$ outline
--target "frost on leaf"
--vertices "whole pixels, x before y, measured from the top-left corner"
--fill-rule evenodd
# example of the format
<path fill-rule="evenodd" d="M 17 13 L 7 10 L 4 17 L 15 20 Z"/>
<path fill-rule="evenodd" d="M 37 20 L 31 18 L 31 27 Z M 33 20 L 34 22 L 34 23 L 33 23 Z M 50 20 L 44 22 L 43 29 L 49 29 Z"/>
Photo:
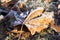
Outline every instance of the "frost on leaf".
<path fill-rule="evenodd" d="M 43 9 L 39 8 L 41 9 L 35 10 L 29 14 L 24 23 L 30 31 L 33 36 L 35 33 L 35 32 L 39 32 L 38 33 L 44 29 L 48 28 L 49 23 L 53 20 L 55 19 L 53 19 L 54 13 L 55 12 L 44 12 L 43 14 Z M 37 17 L 38 15 L 39 17 Z M 42 16 L 40 16 L 40 15 L 41 15 Z M 35 19 L 35 17 L 36 17 L 36 18 Z"/>

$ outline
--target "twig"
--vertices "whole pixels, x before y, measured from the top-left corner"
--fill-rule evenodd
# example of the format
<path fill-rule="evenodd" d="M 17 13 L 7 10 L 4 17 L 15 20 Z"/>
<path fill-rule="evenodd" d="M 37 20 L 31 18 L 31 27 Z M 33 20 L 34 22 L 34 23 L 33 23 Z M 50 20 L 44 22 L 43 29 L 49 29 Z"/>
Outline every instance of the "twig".
<path fill-rule="evenodd" d="M 21 32 L 18 39 L 19 40 L 21 39 L 21 36 L 23 28 L 23 23 L 21 27 Z"/>
<path fill-rule="evenodd" d="M 1 9 L 0 8 L 0 12 L 4 12 L 7 13 L 9 12 Z"/>

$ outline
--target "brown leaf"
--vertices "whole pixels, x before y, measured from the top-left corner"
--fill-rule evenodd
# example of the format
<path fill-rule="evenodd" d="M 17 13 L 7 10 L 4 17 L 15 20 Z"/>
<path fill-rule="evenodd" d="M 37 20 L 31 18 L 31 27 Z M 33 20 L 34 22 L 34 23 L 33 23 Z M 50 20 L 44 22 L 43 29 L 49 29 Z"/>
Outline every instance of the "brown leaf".
<path fill-rule="evenodd" d="M 54 17 L 53 13 L 54 14 L 53 12 L 48 13 L 50 12 L 45 12 L 42 14 L 41 12 L 37 10 L 32 12 L 28 15 L 28 16 L 25 22 L 25 24 L 30 31 L 33 36 L 35 33 L 35 32 L 39 32 L 38 33 L 47 28 L 48 28 L 49 23 L 53 20 L 53 15 Z M 40 12 L 41 14 L 39 15 L 43 14 L 41 15 L 43 16 L 37 17 L 39 14 Z M 36 17 L 38 18 L 32 19 L 35 17 Z M 40 10 L 41 10 L 41 9 L 40 8 Z"/>
<path fill-rule="evenodd" d="M 5 3 L 12 1 L 10 0 L 1 0 L 2 3 L 6 2 Z"/>
<path fill-rule="evenodd" d="M 60 26 L 57 26 L 54 21 L 50 21 L 52 22 L 50 24 L 52 29 L 59 33 L 60 33 Z"/>
<path fill-rule="evenodd" d="M 25 24 L 25 22 L 30 20 L 34 18 L 35 17 L 40 16 L 44 10 L 45 9 L 41 7 L 41 8 L 36 9 L 31 12 L 28 16 L 24 22 Z"/>

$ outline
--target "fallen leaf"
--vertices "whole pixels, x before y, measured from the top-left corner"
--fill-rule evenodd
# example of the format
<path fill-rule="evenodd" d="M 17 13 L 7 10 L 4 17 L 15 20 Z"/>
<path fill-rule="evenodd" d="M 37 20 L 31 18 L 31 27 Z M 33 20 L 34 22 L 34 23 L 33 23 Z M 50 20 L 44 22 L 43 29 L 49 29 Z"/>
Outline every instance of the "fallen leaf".
<path fill-rule="evenodd" d="M 28 15 L 28 16 L 24 23 L 27 27 L 29 29 L 32 35 L 34 35 L 37 31 L 38 33 L 45 29 L 48 28 L 48 26 L 49 24 L 52 20 L 55 20 L 53 18 L 54 15 L 53 14 L 55 13 L 51 12 L 48 13 L 48 12 L 44 12 L 44 13 L 42 13 L 43 11 L 41 11 L 42 9 L 35 10 Z M 37 17 L 38 15 L 42 15 L 42 16 Z M 37 18 L 34 18 L 34 17 L 37 17 Z M 34 19 L 33 18 L 34 18 Z"/>

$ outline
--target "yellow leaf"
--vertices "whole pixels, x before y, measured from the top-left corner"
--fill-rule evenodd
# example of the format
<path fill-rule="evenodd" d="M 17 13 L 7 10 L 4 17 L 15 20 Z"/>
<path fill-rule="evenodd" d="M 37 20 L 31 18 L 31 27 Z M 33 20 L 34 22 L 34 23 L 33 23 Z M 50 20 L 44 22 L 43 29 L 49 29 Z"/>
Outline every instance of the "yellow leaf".
<path fill-rule="evenodd" d="M 41 13 L 41 9 L 38 10 L 35 10 L 32 12 L 28 16 L 24 23 L 30 31 L 33 36 L 35 34 L 35 32 L 38 32 L 38 33 L 45 29 L 48 28 L 48 26 L 50 24 L 52 29 L 55 30 L 56 32 L 60 32 L 60 27 L 59 27 L 55 24 L 53 16 L 54 17 L 54 12 L 45 12 L 43 14 Z M 37 17 L 38 15 L 42 15 L 43 16 Z M 37 17 L 37 18 L 34 18 L 34 17 Z M 40 11 L 39 10 L 40 10 Z M 33 19 L 34 18 L 34 19 Z"/>
<path fill-rule="evenodd" d="M 30 31 L 33 36 L 35 34 L 35 32 L 38 32 L 38 33 L 45 29 L 48 28 L 49 23 L 53 20 L 53 17 L 54 15 L 53 15 L 53 12 L 48 13 L 48 12 L 45 12 L 42 14 L 43 10 L 39 9 L 38 10 L 35 10 L 29 14 L 27 18 L 24 23 Z M 42 15 L 43 16 L 37 17 L 38 15 Z M 37 18 L 34 18 L 34 17 L 37 17 Z M 34 18 L 34 19 L 33 18 Z"/>
<path fill-rule="evenodd" d="M 33 19 L 33 18 L 38 16 L 41 15 L 44 10 L 44 8 L 40 7 L 42 8 L 38 8 L 32 11 L 28 16 L 24 22 L 25 24 L 25 22 L 30 20 Z"/>

